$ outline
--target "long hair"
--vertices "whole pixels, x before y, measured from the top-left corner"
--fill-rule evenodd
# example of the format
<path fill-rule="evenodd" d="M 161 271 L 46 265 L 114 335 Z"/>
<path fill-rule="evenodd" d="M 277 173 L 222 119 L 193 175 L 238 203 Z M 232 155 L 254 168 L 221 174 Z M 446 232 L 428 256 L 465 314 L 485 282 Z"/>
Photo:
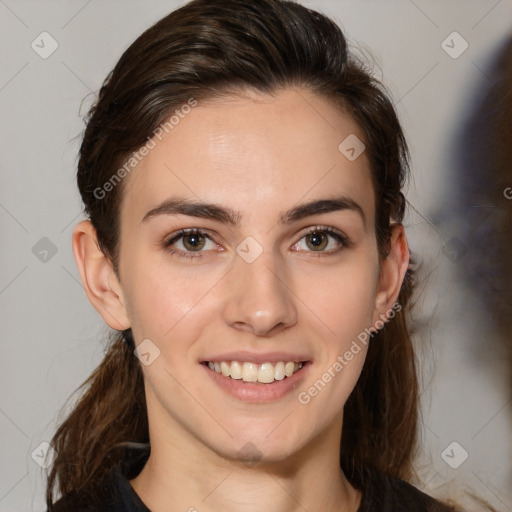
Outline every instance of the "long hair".
<path fill-rule="evenodd" d="M 143 33 L 124 53 L 101 87 L 99 96 L 86 117 L 86 127 L 79 155 L 77 179 L 85 211 L 96 231 L 100 248 L 109 257 L 116 272 L 119 264 L 119 209 L 123 191 L 123 180 L 105 194 L 98 193 L 127 160 L 152 137 L 158 127 L 179 108 L 193 98 L 199 102 L 246 89 L 273 94 L 287 87 L 305 88 L 326 99 L 343 113 L 350 115 L 362 130 L 376 198 L 375 234 L 380 257 L 388 255 L 391 230 L 390 221 L 402 222 L 406 205 L 402 190 L 408 174 L 408 150 L 397 115 L 385 89 L 362 61 L 349 51 L 345 37 L 339 27 L 326 16 L 291 1 L 270 0 L 194 0 L 166 16 Z M 345 406 L 339 463 L 354 486 L 362 486 L 366 469 L 370 467 L 386 475 L 410 480 L 417 435 L 418 389 L 414 353 L 407 324 L 410 297 L 414 287 L 413 270 L 409 267 L 398 298 L 401 309 L 371 340 L 361 375 Z M 62 494 L 92 486 L 121 461 L 117 446 L 130 442 L 149 442 L 148 423 L 141 366 L 133 351 L 133 341 L 129 330 L 115 336 L 108 346 L 104 360 L 81 387 L 82 394 L 71 412 L 55 433 L 51 443 L 57 454 L 48 477 L 47 502 L 50 510 L 56 489 Z"/>

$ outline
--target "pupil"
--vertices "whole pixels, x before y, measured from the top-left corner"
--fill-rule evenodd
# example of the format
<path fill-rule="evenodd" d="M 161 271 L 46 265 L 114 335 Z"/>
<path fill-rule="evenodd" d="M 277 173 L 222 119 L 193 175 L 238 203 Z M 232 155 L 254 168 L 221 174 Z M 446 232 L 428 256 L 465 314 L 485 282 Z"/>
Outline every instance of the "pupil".
<path fill-rule="evenodd" d="M 185 237 L 184 241 L 184 245 L 188 248 L 194 249 L 198 249 L 202 248 L 204 244 L 204 240 L 201 234 L 190 234 Z"/>
<path fill-rule="evenodd" d="M 325 234 L 321 233 L 313 233 L 309 235 L 309 240 L 314 248 L 317 248 L 325 246 L 326 237 Z"/>

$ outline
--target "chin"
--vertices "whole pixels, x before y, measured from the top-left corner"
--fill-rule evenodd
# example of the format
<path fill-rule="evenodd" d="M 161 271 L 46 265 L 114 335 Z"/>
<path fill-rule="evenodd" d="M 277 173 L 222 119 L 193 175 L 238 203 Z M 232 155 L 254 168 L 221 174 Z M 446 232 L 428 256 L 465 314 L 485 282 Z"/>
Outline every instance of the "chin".
<path fill-rule="evenodd" d="M 302 447 L 305 441 L 301 435 L 300 439 L 290 435 L 290 433 L 280 427 L 276 428 L 283 419 L 278 420 L 280 421 L 266 422 L 259 428 L 253 428 L 249 430 L 241 430 L 239 434 L 234 433 L 233 438 L 229 437 L 227 443 L 228 444 L 218 445 L 219 440 L 218 438 L 210 445 L 215 452 L 222 457 L 234 462 L 241 462 L 249 466 L 253 466 L 257 464 L 270 463 L 276 463 L 287 460 L 288 458 Z"/>

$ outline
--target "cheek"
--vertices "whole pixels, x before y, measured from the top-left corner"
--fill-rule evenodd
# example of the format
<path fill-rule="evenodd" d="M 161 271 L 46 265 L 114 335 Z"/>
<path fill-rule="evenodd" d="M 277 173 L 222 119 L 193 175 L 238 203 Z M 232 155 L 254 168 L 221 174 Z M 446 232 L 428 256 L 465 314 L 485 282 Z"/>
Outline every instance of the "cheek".
<path fill-rule="evenodd" d="M 372 260 L 363 257 L 347 259 L 347 263 L 334 268 L 325 269 L 312 275 L 304 275 L 298 279 L 298 295 L 302 300 L 306 309 L 313 313 L 312 317 L 323 335 L 329 340 L 328 344 L 331 350 L 342 350 L 365 329 L 370 327 L 375 304 L 375 294 L 377 274 L 376 265 Z"/>
<path fill-rule="evenodd" d="M 322 339 L 322 349 L 318 354 L 317 370 L 309 383 L 298 391 L 298 402 L 319 411 L 330 410 L 333 414 L 342 409 L 359 378 L 367 353 L 369 334 L 374 306 L 378 270 L 377 261 L 361 253 L 360 257 L 352 257 L 335 269 L 324 269 L 325 273 L 317 274 L 302 281 L 302 295 L 309 298 L 304 302 L 315 314 L 310 316 L 310 331 Z"/>
<path fill-rule="evenodd" d="M 127 261 L 126 270 L 127 308 L 132 324 L 132 329 L 136 339 L 148 338 L 162 341 L 181 329 L 185 325 L 192 333 L 195 322 L 191 323 L 189 319 L 201 314 L 203 296 L 216 284 L 212 273 L 203 275 L 198 268 L 189 268 L 172 265 L 161 258 L 147 253 L 133 256 Z"/>
<path fill-rule="evenodd" d="M 168 270 L 150 253 L 139 253 L 135 251 L 125 258 L 125 273 L 126 277 L 125 288 L 127 292 L 126 303 L 136 341 L 143 338 L 160 339 L 165 332 L 172 328 L 189 310 L 191 301 L 183 294 L 186 288 L 183 277 L 178 274 L 170 275 Z"/>

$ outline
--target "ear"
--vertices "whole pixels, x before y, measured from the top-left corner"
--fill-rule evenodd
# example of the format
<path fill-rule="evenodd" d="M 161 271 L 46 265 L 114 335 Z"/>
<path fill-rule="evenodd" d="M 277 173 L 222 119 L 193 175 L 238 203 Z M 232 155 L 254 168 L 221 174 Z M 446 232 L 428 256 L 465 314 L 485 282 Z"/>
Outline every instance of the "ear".
<path fill-rule="evenodd" d="M 75 259 L 81 278 L 82 284 L 89 300 L 93 306 L 99 313 L 110 327 L 116 330 L 123 330 L 130 327 L 130 322 L 126 310 L 122 289 L 112 265 L 110 259 L 106 257 L 99 247 L 96 232 L 90 221 L 86 220 L 78 223 L 73 232 L 72 241 L 72 246 Z"/>
<path fill-rule="evenodd" d="M 389 254 L 385 259 L 381 260 L 381 270 L 375 298 L 375 307 L 371 326 L 375 326 L 377 320 L 386 321 L 389 317 L 398 298 L 403 281 L 409 265 L 410 255 L 406 237 L 405 230 L 402 224 L 392 224 L 391 229 L 392 229 Z"/>

